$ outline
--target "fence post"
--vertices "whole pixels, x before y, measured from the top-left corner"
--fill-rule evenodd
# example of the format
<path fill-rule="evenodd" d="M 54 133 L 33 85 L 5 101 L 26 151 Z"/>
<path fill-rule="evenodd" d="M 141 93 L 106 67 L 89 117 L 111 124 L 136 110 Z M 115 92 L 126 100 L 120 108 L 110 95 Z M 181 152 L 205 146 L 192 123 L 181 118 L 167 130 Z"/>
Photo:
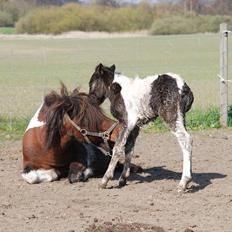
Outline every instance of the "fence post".
<path fill-rule="evenodd" d="M 227 127 L 228 125 L 228 34 L 227 25 L 226 23 L 222 23 L 221 25 L 220 23 L 220 34 L 221 38 L 220 45 L 220 122 L 222 126 Z"/>

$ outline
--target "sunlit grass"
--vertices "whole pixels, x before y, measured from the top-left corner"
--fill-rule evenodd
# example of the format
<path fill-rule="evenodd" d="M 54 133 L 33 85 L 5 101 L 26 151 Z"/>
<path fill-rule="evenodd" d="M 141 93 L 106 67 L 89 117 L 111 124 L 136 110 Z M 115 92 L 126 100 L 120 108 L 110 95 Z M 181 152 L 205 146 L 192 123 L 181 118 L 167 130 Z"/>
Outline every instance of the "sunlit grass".
<path fill-rule="evenodd" d="M 192 110 L 187 114 L 186 121 L 186 125 L 188 130 L 199 130 L 221 128 L 219 114 L 219 109 L 215 107 L 211 107 L 205 111 L 199 110 Z M 30 120 L 30 117 L 22 118 L 0 117 L 0 140 L 18 139 L 22 137 L 25 130 Z M 142 130 L 146 133 L 150 133 L 163 132 L 168 131 L 167 127 L 164 124 L 160 118 L 151 123 L 145 128 Z M 229 111 L 229 126 L 232 127 L 232 105 Z"/>
<path fill-rule="evenodd" d="M 82 90 L 87 91 L 89 78 L 93 72 L 96 65 L 101 62 L 107 65 L 116 64 L 117 70 L 129 76 L 144 76 L 158 73 L 171 72 L 180 74 L 186 81 L 193 91 L 195 99 L 192 109 L 200 109 L 205 111 L 213 106 L 218 108 L 219 102 L 219 80 L 217 76 L 219 72 L 219 35 L 215 34 L 200 34 L 196 35 L 160 36 L 153 36 L 134 38 L 85 39 L 27 39 L 23 40 L 15 39 L 7 39 L 1 40 L 0 47 L 0 116 L 27 117 L 33 114 L 40 105 L 44 95 L 52 89 L 58 89 L 60 80 L 64 82 L 70 90 L 80 85 Z M 232 91 L 229 91 L 230 95 L 229 98 L 232 103 Z M 232 40 L 229 40 L 229 47 L 232 47 Z M 231 61 L 228 70 L 232 70 Z"/>
<path fill-rule="evenodd" d="M 30 119 L 29 117 L 27 118 L 20 118 L 4 117 L 0 117 L 0 140 L 18 139 L 21 138 L 27 126 Z"/>
<path fill-rule="evenodd" d="M 186 126 L 188 130 L 196 130 L 215 129 L 221 128 L 220 121 L 220 116 L 219 109 L 215 107 L 211 107 L 205 111 L 198 109 L 192 110 L 186 114 Z M 144 131 L 149 133 L 150 132 L 161 132 L 166 131 L 168 130 L 160 118 L 158 118 L 158 119 L 151 123 Z M 228 126 L 232 128 L 232 106 L 231 106 L 229 111 L 228 118 Z"/>
<path fill-rule="evenodd" d="M 0 34 L 15 34 L 15 28 L 11 27 L 0 27 Z"/>

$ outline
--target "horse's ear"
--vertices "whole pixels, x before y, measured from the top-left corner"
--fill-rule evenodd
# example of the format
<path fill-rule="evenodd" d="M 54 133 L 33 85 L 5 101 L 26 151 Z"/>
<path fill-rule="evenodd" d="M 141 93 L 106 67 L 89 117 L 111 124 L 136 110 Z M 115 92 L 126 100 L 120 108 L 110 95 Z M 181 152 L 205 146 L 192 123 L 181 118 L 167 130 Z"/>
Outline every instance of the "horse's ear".
<path fill-rule="evenodd" d="M 115 72 L 116 67 L 114 63 L 110 68 L 112 71 L 113 72 Z"/>
<path fill-rule="evenodd" d="M 98 65 L 97 66 L 95 69 L 95 72 L 99 72 L 97 73 L 103 74 L 103 64 L 101 63 Z"/>
<path fill-rule="evenodd" d="M 61 89 L 60 87 L 60 92 L 61 96 L 68 96 L 68 92 L 67 88 L 64 83 L 60 81 Z"/>

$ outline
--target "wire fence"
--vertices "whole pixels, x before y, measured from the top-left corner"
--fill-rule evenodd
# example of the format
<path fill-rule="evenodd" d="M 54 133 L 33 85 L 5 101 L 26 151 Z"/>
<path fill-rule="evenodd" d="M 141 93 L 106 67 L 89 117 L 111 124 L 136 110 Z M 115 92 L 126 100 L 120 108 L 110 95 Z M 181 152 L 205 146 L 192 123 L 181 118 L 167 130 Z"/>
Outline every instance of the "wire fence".
<path fill-rule="evenodd" d="M 127 38 L 93 38 L 89 39 L 69 38 L 61 38 L 57 39 L 51 38 L 17 39 L 16 37 L 12 38 L 1 39 L 0 50 L 0 126 L 7 123 L 11 128 L 16 118 L 30 118 L 38 108 L 45 94 L 52 89 L 59 90 L 59 81 L 63 81 L 67 85 L 70 90 L 78 86 L 84 91 L 88 91 L 88 82 L 93 71 L 96 65 L 101 62 L 107 65 L 116 64 L 117 70 L 122 72 L 128 76 L 144 76 L 159 73 L 172 72 L 180 74 L 186 81 L 193 91 L 195 96 L 195 102 L 192 108 L 205 110 L 211 107 L 219 107 L 220 98 L 219 89 L 219 54 L 220 34 L 200 34 L 196 35 L 162 36 L 146 36 Z M 229 88 L 228 97 L 230 106 L 232 103 L 232 99 L 231 84 L 229 84 Z M 231 54 L 229 52 L 229 61 L 228 68 L 232 71 Z M 229 39 L 229 50 L 232 46 L 231 42 Z M 228 79 L 232 79 L 229 71 Z"/>

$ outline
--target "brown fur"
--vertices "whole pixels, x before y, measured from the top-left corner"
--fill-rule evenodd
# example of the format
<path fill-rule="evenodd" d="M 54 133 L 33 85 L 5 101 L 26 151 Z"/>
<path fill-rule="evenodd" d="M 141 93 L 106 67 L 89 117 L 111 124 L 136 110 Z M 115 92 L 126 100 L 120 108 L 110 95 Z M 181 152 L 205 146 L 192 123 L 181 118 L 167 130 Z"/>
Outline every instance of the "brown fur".
<path fill-rule="evenodd" d="M 59 178 L 67 176 L 71 169 L 76 174 L 77 178 L 72 179 L 73 175 L 69 175 L 69 181 L 74 182 L 80 177 L 79 181 L 83 181 L 87 179 L 81 179 L 83 175 L 82 173 L 85 168 L 89 167 L 87 159 L 90 154 L 93 160 L 94 159 L 91 167 L 96 171 L 92 174 L 100 173 L 104 173 L 110 160 L 110 157 L 105 155 L 98 150 L 91 150 L 89 146 L 87 147 L 79 142 L 83 140 L 83 136 L 71 125 L 63 120 L 63 114 L 68 113 L 71 118 L 82 127 L 92 131 L 105 131 L 113 125 L 114 121 L 104 115 L 99 106 L 93 106 L 87 94 L 81 93 L 76 89 L 72 93 L 68 93 L 66 87 L 62 84 L 60 95 L 53 91 L 45 97 L 43 105 L 39 113 L 38 119 L 47 123 L 43 126 L 32 128 L 26 131 L 23 138 L 23 172 L 27 173 L 32 170 L 43 169 L 55 169 Z M 112 148 L 118 136 L 120 125 L 118 125 L 112 132 L 110 136 L 110 144 Z M 99 139 L 95 137 L 90 137 L 90 140 L 97 144 Z M 141 167 L 133 166 L 135 171 L 141 171 Z M 70 133 L 73 135 L 70 138 Z"/>
<path fill-rule="evenodd" d="M 80 127 L 86 129 L 90 131 L 97 132 L 102 131 L 101 124 L 104 120 L 109 121 L 110 119 L 106 117 L 103 113 L 101 109 L 98 105 L 93 105 L 87 94 L 80 92 L 76 89 L 71 93 L 68 93 L 66 87 L 62 84 L 61 90 L 59 94 L 54 91 L 45 97 L 45 103 L 48 107 L 52 103 L 47 112 L 46 117 L 46 128 L 47 126 L 46 135 L 46 148 L 49 148 L 60 145 L 60 140 L 63 134 L 65 134 L 67 129 L 64 123 L 64 116 L 66 112 L 72 120 Z M 83 139 L 82 136 L 80 135 L 80 139 Z"/>

